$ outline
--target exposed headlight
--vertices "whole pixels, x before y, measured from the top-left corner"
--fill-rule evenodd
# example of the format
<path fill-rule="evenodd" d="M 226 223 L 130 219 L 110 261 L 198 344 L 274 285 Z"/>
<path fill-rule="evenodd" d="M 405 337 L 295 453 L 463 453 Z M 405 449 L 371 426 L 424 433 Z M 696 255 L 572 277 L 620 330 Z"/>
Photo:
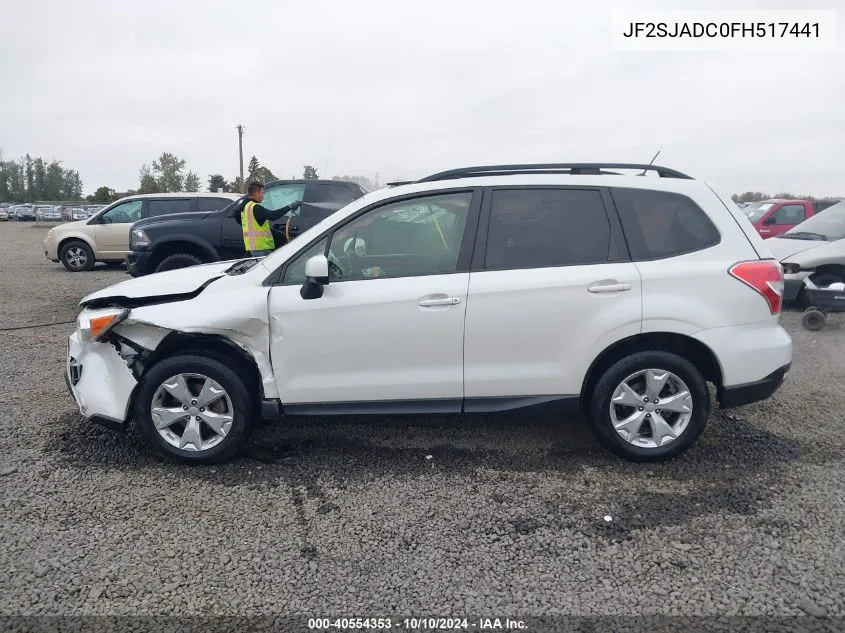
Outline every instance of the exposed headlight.
<path fill-rule="evenodd" d="M 151 245 L 151 240 L 144 231 L 139 229 L 140 230 L 133 230 L 131 234 L 130 245 L 133 247 L 145 247 Z"/>
<path fill-rule="evenodd" d="M 84 342 L 94 341 L 102 339 L 109 331 L 126 318 L 129 313 L 129 309 L 102 309 L 86 311 L 80 314 L 77 320 L 77 327 L 81 337 Z"/>

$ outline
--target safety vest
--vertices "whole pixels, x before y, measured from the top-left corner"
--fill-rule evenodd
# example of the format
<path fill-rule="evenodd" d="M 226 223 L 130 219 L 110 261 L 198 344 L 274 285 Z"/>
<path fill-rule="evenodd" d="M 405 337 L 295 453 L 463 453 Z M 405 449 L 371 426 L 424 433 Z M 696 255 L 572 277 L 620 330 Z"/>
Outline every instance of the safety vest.
<path fill-rule="evenodd" d="M 269 221 L 265 220 L 263 224 L 258 224 L 254 215 L 254 208 L 257 202 L 250 200 L 244 205 L 241 216 L 241 221 L 245 250 L 249 252 L 275 249 L 275 242 L 270 227 Z"/>

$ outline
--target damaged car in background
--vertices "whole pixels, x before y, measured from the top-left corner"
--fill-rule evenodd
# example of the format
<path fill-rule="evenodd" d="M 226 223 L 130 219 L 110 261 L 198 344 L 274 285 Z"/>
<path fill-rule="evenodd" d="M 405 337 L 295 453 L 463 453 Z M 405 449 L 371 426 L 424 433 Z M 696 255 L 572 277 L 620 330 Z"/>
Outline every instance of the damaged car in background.
<path fill-rule="evenodd" d="M 804 293 L 804 280 L 808 278 L 816 286 L 822 288 L 845 282 L 845 202 L 841 202 L 812 217 L 779 236 L 767 239 L 766 243 L 775 258 L 781 262 L 784 270 L 784 301 L 797 303 L 801 308 L 808 307 Z"/>

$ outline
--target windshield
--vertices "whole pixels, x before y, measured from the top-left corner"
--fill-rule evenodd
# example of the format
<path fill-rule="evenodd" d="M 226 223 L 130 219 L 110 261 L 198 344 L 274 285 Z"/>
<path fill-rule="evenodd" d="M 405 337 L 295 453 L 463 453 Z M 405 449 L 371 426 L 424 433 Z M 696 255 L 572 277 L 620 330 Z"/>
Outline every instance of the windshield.
<path fill-rule="evenodd" d="M 770 210 L 775 204 L 771 202 L 759 202 L 757 203 L 753 203 L 743 209 L 749 219 L 752 223 L 757 221 L 764 216 L 766 212 Z"/>
<path fill-rule="evenodd" d="M 783 237 L 788 237 L 792 234 L 798 235 L 812 233 L 823 236 L 826 240 L 831 241 L 839 240 L 845 238 L 845 202 L 841 202 L 837 204 L 827 208 L 783 234 Z"/>

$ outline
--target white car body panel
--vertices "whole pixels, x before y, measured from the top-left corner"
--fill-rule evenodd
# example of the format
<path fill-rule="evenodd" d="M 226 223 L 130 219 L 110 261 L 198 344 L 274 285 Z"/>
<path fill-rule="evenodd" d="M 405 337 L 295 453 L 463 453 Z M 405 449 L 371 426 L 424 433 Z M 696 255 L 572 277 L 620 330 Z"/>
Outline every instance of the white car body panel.
<path fill-rule="evenodd" d="M 285 404 L 437 399 L 460 400 L 463 396 L 463 336 L 469 274 L 460 274 L 337 282 L 326 286 L 323 297 L 313 300 L 302 300 L 299 285 L 274 287 L 270 292 L 269 307 L 271 318 L 271 351 L 280 397 Z M 420 306 L 419 300 L 448 297 L 458 301 L 452 305 Z"/>
<path fill-rule="evenodd" d="M 226 261 L 199 265 L 128 279 L 98 291 L 89 294 L 82 298 L 81 303 L 109 297 L 124 297 L 132 299 L 154 296 L 191 293 L 213 278 L 224 276 L 224 271 L 233 265 L 235 261 Z"/>
<path fill-rule="evenodd" d="M 479 272 L 471 274 L 466 320 L 464 381 L 467 398 L 510 396 L 575 395 L 580 393 L 585 373 L 598 354 L 611 344 L 641 331 L 642 307 L 640 274 L 633 263 L 611 263 L 603 265 Z M 604 281 L 631 286 L 628 290 L 605 293 L 591 293 L 587 289 L 590 285 Z"/>
<path fill-rule="evenodd" d="M 762 322 L 742 325 L 730 326 L 705 330 L 692 335 L 714 352 L 720 364 L 725 386 L 733 386 L 746 384 L 762 380 L 777 369 L 791 363 L 793 356 L 793 345 L 791 337 L 783 327 L 773 322 L 767 323 Z"/>
<path fill-rule="evenodd" d="M 84 344 L 76 331 L 68 340 L 68 355 L 80 363 L 83 367 L 79 382 L 70 387 L 82 415 L 87 418 L 98 416 L 121 422 L 126 419 L 131 395 L 138 382 L 113 345 L 95 341 Z"/>
<path fill-rule="evenodd" d="M 845 239 L 830 241 L 823 241 L 791 239 L 776 237 L 770 239 L 772 251 L 779 261 L 799 264 L 803 267 L 813 268 L 825 264 L 837 264 L 845 267 Z"/>

